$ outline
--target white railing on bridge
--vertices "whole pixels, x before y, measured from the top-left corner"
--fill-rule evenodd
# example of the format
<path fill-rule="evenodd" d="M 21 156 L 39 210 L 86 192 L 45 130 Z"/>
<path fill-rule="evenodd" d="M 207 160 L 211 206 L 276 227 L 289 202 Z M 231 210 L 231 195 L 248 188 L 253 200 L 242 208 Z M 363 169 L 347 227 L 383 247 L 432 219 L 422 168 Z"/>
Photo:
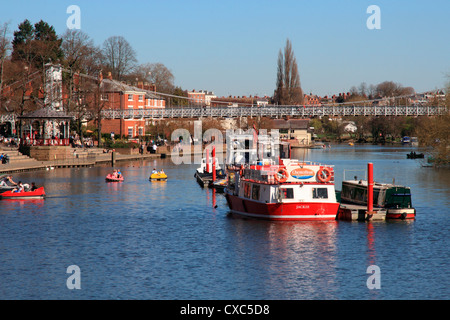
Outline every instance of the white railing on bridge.
<path fill-rule="evenodd" d="M 270 105 L 266 106 L 246 106 L 230 107 L 226 106 L 214 107 L 201 107 L 195 106 L 181 107 L 142 109 L 133 109 L 119 110 L 107 109 L 102 111 L 102 119 L 147 119 L 170 118 L 190 118 L 213 117 L 225 118 L 248 117 L 254 117 L 261 116 L 277 118 L 285 116 L 302 117 L 334 116 L 431 116 L 444 114 L 446 108 L 442 106 L 352 106 L 348 105 L 338 106 L 283 106 Z M 14 123 L 17 117 L 13 114 L 0 115 L 0 123 L 10 122 Z"/>
<path fill-rule="evenodd" d="M 328 116 L 430 116 L 443 114 L 446 108 L 441 106 L 351 106 L 347 105 L 343 106 L 283 106 L 270 105 L 266 106 L 253 106 L 229 107 L 225 106 L 217 107 L 176 107 L 156 109 L 103 110 L 102 115 L 104 119 L 114 119 L 121 118 L 125 119 L 162 118 L 188 118 L 211 117 L 231 118 L 238 117 L 252 117 L 261 116 L 272 117 L 295 116 L 305 117 Z"/>

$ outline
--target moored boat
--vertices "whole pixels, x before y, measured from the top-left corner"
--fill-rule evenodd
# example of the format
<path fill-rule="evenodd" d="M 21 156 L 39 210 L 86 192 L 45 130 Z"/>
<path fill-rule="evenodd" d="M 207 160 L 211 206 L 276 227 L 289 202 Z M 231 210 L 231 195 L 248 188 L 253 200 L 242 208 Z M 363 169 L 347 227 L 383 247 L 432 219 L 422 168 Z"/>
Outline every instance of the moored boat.
<path fill-rule="evenodd" d="M 40 187 L 33 191 L 24 191 L 20 192 L 10 191 L 3 192 L 0 196 L 3 199 L 18 199 L 22 200 L 31 199 L 41 199 L 45 198 L 45 192 L 44 187 Z"/>
<path fill-rule="evenodd" d="M 415 219 L 416 211 L 414 207 L 412 207 L 411 195 L 411 191 L 409 187 L 386 183 L 381 183 L 375 182 L 373 185 L 373 208 L 382 208 L 386 210 L 386 219 Z M 340 195 L 341 203 L 344 204 L 348 204 L 367 205 L 367 193 L 368 185 L 367 180 L 359 180 L 355 178 L 354 180 L 344 180 L 342 183 L 342 190 Z"/>
<path fill-rule="evenodd" d="M 340 205 L 336 200 L 334 185 L 334 167 L 317 163 L 288 159 L 281 159 L 277 165 L 252 165 L 245 167 L 229 167 L 229 182 L 225 191 L 228 204 L 232 213 L 247 217 L 274 220 L 318 221 L 327 220 L 335 220 Z"/>
<path fill-rule="evenodd" d="M 199 168 L 196 169 L 194 176 L 201 187 L 205 187 L 209 186 L 213 181 L 213 163 L 212 158 L 208 158 L 208 165 L 207 163 L 207 159 L 203 158 Z M 226 178 L 226 175 L 221 167 L 217 158 L 215 158 L 215 162 L 214 164 L 215 168 L 216 178 L 220 180 Z"/>

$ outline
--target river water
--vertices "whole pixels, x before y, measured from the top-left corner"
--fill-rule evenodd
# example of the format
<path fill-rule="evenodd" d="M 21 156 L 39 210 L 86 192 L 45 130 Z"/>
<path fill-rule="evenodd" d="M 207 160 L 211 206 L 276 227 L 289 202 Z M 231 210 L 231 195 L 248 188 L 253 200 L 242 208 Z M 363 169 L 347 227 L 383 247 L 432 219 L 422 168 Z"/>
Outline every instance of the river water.
<path fill-rule="evenodd" d="M 373 162 L 375 181 L 403 184 L 411 187 L 417 215 L 416 221 L 358 222 L 335 221 L 327 222 L 272 222 L 230 217 L 224 196 L 199 187 L 193 176 L 197 165 L 174 165 L 170 158 L 117 164 L 125 176 L 125 183 L 106 183 L 104 178 L 111 170 L 110 166 L 86 168 L 61 169 L 15 174 L 14 179 L 45 186 L 48 197 L 41 201 L 0 201 L 0 299 L 142 299 L 163 300 L 186 299 L 262 299 L 286 300 L 301 299 L 450 299 L 449 264 L 449 245 L 450 169 L 421 168 L 419 160 L 406 160 L 407 147 L 334 145 L 329 150 L 295 150 L 297 158 L 335 165 L 337 190 L 345 170 L 347 178 L 364 175 L 347 170 L 366 170 L 367 162 Z M 152 167 L 163 168 L 170 178 L 167 182 L 148 182 Z M 369 289 L 367 282 L 370 276 L 367 268 L 374 265 L 379 268 L 378 278 L 379 288 Z M 66 268 L 74 265 L 79 267 L 76 280 L 81 289 L 68 289 L 67 281 L 73 272 Z"/>

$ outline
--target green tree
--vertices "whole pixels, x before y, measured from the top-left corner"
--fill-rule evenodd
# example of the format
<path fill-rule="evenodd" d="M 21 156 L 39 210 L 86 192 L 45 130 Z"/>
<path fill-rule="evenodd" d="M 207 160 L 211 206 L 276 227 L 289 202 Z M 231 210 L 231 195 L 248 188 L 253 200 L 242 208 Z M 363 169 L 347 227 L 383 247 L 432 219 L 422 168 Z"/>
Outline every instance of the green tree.
<path fill-rule="evenodd" d="M 14 38 L 12 42 L 13 47 L 12 58 L 13 61 L 23 61 L 28 67 L 43 68 L 44 64 L 54 62 L 52 63 L 59 62 L 63 57 L 63 52 L 61 48 L 62 41 L 56 34 L 54 28 L 42 20 L 37 23 L 33 26 L 27 18 L 18 26 L 18 30 L 14 32 Z"/>

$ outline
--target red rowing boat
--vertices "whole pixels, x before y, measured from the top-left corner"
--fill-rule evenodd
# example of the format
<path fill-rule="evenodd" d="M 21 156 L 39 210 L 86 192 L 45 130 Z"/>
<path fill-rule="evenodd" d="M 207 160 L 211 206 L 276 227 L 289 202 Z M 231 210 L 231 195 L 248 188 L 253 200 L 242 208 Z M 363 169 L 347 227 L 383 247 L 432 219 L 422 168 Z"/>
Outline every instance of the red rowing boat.
<path fill-rule="evenodd" d="M 33 191 L 26 191 L 20 192 L 8 191 L 1 194 L 0 195 L 2 199 L 41 199 L 45 197 L 45 192 L 44 187 L 41 187 Z"/>

